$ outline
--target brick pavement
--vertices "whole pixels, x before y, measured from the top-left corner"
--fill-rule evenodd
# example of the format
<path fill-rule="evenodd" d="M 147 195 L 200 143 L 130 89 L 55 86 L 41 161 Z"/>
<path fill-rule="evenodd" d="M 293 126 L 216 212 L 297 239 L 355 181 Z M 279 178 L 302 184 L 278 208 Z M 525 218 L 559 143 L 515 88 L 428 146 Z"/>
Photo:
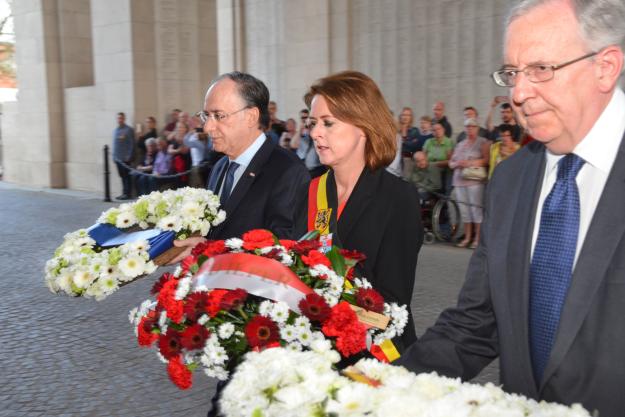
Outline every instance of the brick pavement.
<path fill-rule="evenodd" d="M 66 233 L 92 224 L 101 212 L 112 205 L 93 195 L 69 192 L 46 192 L 22 189 L 0 182 L 0 322 L 4 328 L 0 334 L 0 379 L 3 383 L 0 392 L 0 416 L 205 416 L 214 388 L 214 381 L 196 373 L 191 390 L 180 391 L 168 381 L 164 365 L 159 362 L 152 350 L 138 347 L 127 318 L 128 311 L 146 298 L 157 275 L 147 277 L 125 287 L 102 302 L 52 295 L 43 282 L 43 266 Z M 424 248 L 420 257 L 413 303 L 418 335 L 433 321 L 441 309 L 454 301 L 470 254 L 467 250 L 435 245 Z M 489 368 L 479 377 L 481 381 L 496 380 L 496 368 Z"/>

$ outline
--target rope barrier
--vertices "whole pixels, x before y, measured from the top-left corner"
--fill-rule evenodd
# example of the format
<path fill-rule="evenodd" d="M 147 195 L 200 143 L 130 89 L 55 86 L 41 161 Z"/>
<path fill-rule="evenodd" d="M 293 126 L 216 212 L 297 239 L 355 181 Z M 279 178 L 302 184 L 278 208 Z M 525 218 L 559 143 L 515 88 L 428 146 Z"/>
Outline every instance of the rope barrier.
<path fill-rule="evenodd" d="M 172 179 L 187 175 L 189 175 L 193 169 L 202 168 L 209 166 L 209 162 L 204 161 L 188 170 L 179 173 L 173 174 L 153 174 L 138 170 L 130 166 L 124 162 L 115 158 L 114 157 L 114 162 L 118 163 L 124 167 L 124 168 L 128 169 L 130 173 L 134 173 L 143 176 L 147 176 L 156 178 L 161 179 Z"/>

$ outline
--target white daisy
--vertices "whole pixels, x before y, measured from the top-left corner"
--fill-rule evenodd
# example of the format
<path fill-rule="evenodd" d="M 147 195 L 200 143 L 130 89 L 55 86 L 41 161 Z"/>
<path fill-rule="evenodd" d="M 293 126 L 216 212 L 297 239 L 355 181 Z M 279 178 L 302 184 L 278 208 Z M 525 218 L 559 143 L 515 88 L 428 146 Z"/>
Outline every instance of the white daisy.
<path fill-rule="evenodd" d="M 125 257 L 119 262 L 118 266 L 121 272 L 127 277 L 134 278 L 144 273 L 146 262 L 144 258 L 135 254 L 136 255 L 130 255 Z"/>

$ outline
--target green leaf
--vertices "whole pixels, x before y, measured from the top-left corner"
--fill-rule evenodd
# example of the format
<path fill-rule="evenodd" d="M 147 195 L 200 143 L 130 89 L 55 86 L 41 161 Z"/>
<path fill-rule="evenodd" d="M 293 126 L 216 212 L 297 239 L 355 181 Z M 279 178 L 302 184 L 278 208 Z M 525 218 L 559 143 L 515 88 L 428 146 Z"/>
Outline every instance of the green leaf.
<path fill-rule="evenodd" d="M 136 202 L 133 208 L 135 216 L 137 217 L 137 219 L 142 221 L 146 219 L 148 216 L 149 212 L 148 207 L 149 209 L 149 204 L 147 200 Z"/>
<path fill-rule="evenodd" d="M 194 274 L 196 274 L 197 273 L 199 269 L 199 265 L 198 264 L 194 264 L 190 267 L 190 271 Z"/>
<path fill-rule="evenodd" d="M 335 272 L 340 276 L 344 277 L 347 271 L 344 257 L 340 253 L 337 247 L 333 246 L 331 250 L 325 254 L 330 261 Z"/>

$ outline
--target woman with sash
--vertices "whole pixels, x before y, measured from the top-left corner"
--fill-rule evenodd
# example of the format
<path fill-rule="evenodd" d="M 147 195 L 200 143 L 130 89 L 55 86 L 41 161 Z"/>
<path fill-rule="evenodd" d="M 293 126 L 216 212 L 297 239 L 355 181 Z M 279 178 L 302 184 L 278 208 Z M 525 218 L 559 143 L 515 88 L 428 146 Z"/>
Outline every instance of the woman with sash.
<path fill-rule="evenodd" d="M 414 285 L 417 257 L 423 238 L 417 190 L 407 182 L 387 172 L 384 168 L 396 157 L 396 126 L 387 104 L 375 82 L 364 74 L 353 71 L 345 71 L 320 79 L 311 86 L 304 99 L 310 110 L 310 134 L 322 164 L 330 167 L 326 173 L 312 181 L 298 211 L 297 229 L 301 234 L 313 230 L 319 231 L 326 246 L 335 246 L 364 253 L 366 257 L 359 271 L 359 275 L 366 277 L 388 302 L 396 302 L 410 307 Z M 416 339 L 414 324 L 409 314 L 409 321 L 402 336 L 394 339 L 392 345 L 384 352 L 391 361 Z"/>

